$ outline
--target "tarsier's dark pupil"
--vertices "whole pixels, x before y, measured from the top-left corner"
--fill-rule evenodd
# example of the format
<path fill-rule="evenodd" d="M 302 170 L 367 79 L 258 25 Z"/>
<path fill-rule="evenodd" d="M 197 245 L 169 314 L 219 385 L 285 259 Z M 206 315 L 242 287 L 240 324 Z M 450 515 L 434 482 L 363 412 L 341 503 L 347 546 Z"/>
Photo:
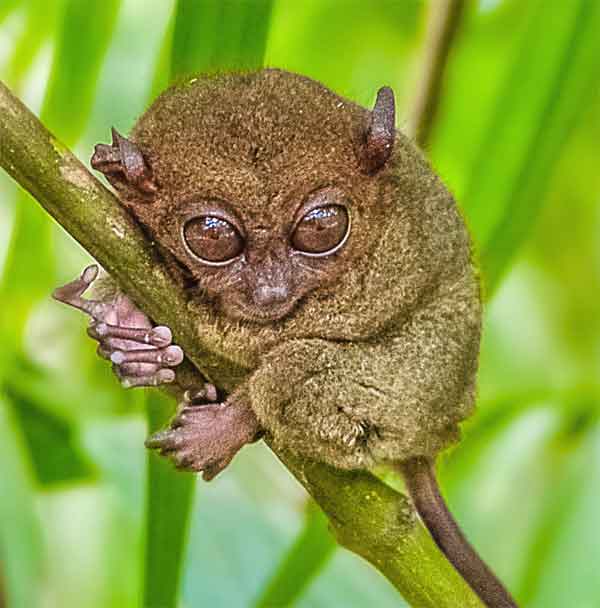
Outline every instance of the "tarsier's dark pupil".
<path fill-rule="evenodd" d="M 185 225 L 183 233 L 187 245 L 194 255 L 209 262 L 217 263 L 227 261 L 239 255 L 243 251 L 244 241 L 236 228 L 230 223 L 218 217 L 212 216 L 203 216 L 189 220 Z"/>
<path fill-rule="evenodd" d="M 349 225 L 348 213 L 342 205 L 330 205 L 316 208 L 306 214 L 298 224 L 292 236 L 292 244 L 295 249 L 306 253 L 317 254 L 326 253 L 332 250 L 343 241 L 348 231 Z"/>

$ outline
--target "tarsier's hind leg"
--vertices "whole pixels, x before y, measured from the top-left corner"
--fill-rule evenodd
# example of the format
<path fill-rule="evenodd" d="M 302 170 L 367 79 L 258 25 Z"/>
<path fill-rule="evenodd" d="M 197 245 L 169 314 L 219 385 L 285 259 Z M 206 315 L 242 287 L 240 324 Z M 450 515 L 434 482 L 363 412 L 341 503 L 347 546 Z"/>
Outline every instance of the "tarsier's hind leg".
<path fill-rule="evenodd" d="M 172 344 L 172 334 L 169 328 L 165 326 L 154 327 L 148 317 L 124 294 L 120 293 L 107 300 L 91 300 L 81 297 L 96 279 L 98 274 L 98 266 L 87 266 L 79 278 L 55 290 L 52 296 L 57 300 L 83 311 L 91 316 L 91 322 L 88 331 L 89 335 L 99 342 L 98 354 L 113 363 L 114 370 L 125 388 L 140 386 L 156 386 L 175 381 L 175 372 L 172 368 L 180 364 L 185 357 L 181 347 Z"/>

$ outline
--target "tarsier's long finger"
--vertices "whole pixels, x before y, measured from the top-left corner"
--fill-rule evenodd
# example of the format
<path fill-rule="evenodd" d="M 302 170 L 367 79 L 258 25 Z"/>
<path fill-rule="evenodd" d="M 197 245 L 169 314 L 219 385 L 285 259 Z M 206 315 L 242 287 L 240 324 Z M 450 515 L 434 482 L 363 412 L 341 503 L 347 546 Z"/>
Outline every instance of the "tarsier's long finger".
<path fill-rule="evenodd" d="M 184 437 L 180 434 L 170 429 L 156 432 L 145 440 L 145 447 L 152 449 L 159 449 L 165 454 L 182 446 L 185 442 Z"/>
<path fill-rule="evenodd" d="M 115 367 L 115 371 L 119 378 L 124 379 L 130 376 L 136 377 L 147 376 L 152 376 L 158 372 L 161 366 L 150 363 L 126 363 Z"/>
<path fill-rule="evenodd" d="M 56 300 L 76 308 L 90 315 L 96 319 L 102 319 L 109 309 L 109 304 L 93 300 L 88 300 L 81 297 L 84 293 L 97 277 L 99 270 L 98 265 L 91 265 L 86 267 L 79 278 L 65 285 L 54 290 L 52 296 Z"/>
<path fill-rule="evenodd" d="M 183 361 L 184 355 L 180 347 L 173 345 L 163 349 L 152 348 L 148 349 L 123 351 L 112 351 L 109 358 L 113 362 L 115 371 L 121 380 L 122 386 L 126 388 L 144 386 L 156 386 L 174 381 L 176 373 L 161 366 L 177 366 Z"/>
<path fill-rule="evenodd" d="M 172 332 L 167 326 L 158 326 L 150 329 L 146 328 L 141 328 L 123 327 L 102 322 L 93 324 L 88 328 L 88 334 L 93 338 L 104 342 L 111 338 L 123 339 L 133 341 L 141 344 L 145 344 L 162 348 L 170 345 L 172 340 Z"/>
<path fill-rule="evenodd" d="M 122 376 L 121 381 L 121 385 L 123 388 L 146 387 L 153 387 L 165 384 L 172 383 L 175 379 L 176 375 L 174 371 L 170 369 L 164 369 L 164 368 L 151 375 L 146 375 L 134 376 L 132 375 Z"/>
<path fill-rule="evenodd" d="M 114 351 L 110 356 L 110 360 L 115 364 L 119 366 L 130 363 L 147 363 L 170 366 L 177 366 L 183 361 L 184 357 L 183 351 L 179 346 L 171 345 L 165 348 L 158 348 L 123 350 Z"/>

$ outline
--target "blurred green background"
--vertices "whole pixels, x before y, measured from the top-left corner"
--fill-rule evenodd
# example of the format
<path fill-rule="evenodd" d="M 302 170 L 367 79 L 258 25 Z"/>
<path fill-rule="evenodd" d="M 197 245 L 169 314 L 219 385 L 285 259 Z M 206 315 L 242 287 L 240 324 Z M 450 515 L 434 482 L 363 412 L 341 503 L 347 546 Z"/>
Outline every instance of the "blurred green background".
<path fill-rule="evenodd" d="M 442 484 L 451 508 L 475 545 L 525 607 L 600 607 L 600 425 L 600 169 L 600 3 L 595 0 L 482 0 L 471 3 L 451 58 L 440 113 L 426 153 L 459 200 L 474 234 L 488 300 L 481 363 L 478 414 L 465 425 L 464 442 L 441 458 Z M 333 549 L 321 518 L 307 509 L 303 491 L 263 444 L 246 448 L 229 469 L 211 484 L 197 483 L 186 546 L 185 515 L 194 480 L 148 458 L 143 447 L 148 418 L 155 425 L 167 412 L 161 397 L 123 391 L 86 336 L 83 316 L 49 300 L 50 289 L 77 276 L 89 257 L 2 173 L 0 179 L 0 590 L 9 608 L 175 606 L 179 545 L 183 551 L 181 605 L 227 607 L 295 605 L 302 608 L 404 605 L 395 591 L 379 573 L 349 552 Z M 361 104 L 371 104 L 378 86 L 389 84 L 397 91 L 399 128 L 406 124 L 421 66 L 427 10 L 436 4 L 417 0 L 183 1 L 107 0 L 0 0 L 0 76 L 86 163 L 96 142 L 108 142 L 111 125 L 126 133 L 151 99 L 173 76 L 201 66 L 256 65 L 264 53 L 266 64 L 304 73 Z M 152 603 L 153 587 L 165 596 Z"/>

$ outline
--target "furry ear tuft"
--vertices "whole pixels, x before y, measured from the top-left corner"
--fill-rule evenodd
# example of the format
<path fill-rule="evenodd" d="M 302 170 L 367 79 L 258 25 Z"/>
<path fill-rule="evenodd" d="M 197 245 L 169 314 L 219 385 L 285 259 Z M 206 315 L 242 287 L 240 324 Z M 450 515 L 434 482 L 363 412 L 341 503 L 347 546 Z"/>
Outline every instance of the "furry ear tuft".
<path fill-rule="evenodd" d="M 374 107 L 372 111 L 366 128 L 362 135 L 359 152 L 359 159 L 364 171 L 369 174 L 374 174 L 383 167 L 391 155 L 395 138 L 395 104 L 394 93 L 390 87 L 385 86 L 379 89 Z"/>
<path fill-rule="evenodd" d="M 106 175 L 112 185 L 119 189 L 126 185 L 138 191 L 146 197 L 157 193 L 157 186 L 152 177 L 152 172 L 141 151 L 134 143 L 119 134 L 117 130 L 112 127 L 112 144 L 97 144 L 91 160 L 91 166 Z"/>

